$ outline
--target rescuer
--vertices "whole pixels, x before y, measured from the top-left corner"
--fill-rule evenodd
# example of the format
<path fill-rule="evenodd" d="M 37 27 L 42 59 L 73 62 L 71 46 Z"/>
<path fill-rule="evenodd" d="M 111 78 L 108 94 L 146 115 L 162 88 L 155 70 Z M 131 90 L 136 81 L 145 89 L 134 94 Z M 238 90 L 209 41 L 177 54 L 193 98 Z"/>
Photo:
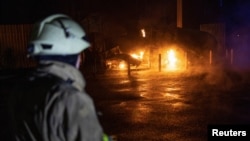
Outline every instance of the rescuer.
<path fill-rule="evenodd" d="M 28 49 L 28 56 L 34 59 L 38 62 L 38 66 L 18 80 L 19 85 L 13 87 L 10 108 L 11 121 L 14 140 L 19 141 L 95 141 L 108 140 L 109 138 L 103 131 L 98 119 L 92 98 L 84 91 L 85 81 L 79 70 L 79 68 L 81 61 L 80 53 L 91 45 L 84 39 L 85 33 L 81 26 L 69 17 L 62 14 L 55 14 L 48 17 L 34 25 Z"/>

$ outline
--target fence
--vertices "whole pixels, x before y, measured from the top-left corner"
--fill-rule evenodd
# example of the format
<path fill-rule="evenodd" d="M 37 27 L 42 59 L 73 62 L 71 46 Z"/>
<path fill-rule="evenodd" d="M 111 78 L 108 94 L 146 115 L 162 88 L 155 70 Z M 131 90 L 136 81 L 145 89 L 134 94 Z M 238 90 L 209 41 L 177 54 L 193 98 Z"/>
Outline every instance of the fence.
<path fill-rule="evenodd" d="M 33 64 L 26 56 L 26 48 L 27 44 L 30 34 L 32 26 L 31 24 L 19 24 L 17 25 L 0 25 L 0 69 L 3 68 L 9 69 L 18 68 L 23 68 L 32 66 Z"/>

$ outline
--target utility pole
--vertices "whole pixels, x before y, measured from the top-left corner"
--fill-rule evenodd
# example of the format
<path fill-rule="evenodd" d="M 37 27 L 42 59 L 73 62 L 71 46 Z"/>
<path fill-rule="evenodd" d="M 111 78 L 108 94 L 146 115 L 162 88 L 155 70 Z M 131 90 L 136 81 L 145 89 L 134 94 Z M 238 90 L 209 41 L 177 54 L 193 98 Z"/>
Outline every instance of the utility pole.
<path fill-rule="evenodd" d="M 182 0 L 177 0 L 177 26 L 178 28 L 182 28 L 183 26 L 183 20 L 182 22 L 183 17 L 182 4 Z"/>
<path fill-rule="evenodd" d="M 182 0 L 177 0 L 177 28 L 183 28 L 183 4 Z M 186 48 L 185 53 L 185 69 L 189 68 L 188 67 L 188 51 Z"/>

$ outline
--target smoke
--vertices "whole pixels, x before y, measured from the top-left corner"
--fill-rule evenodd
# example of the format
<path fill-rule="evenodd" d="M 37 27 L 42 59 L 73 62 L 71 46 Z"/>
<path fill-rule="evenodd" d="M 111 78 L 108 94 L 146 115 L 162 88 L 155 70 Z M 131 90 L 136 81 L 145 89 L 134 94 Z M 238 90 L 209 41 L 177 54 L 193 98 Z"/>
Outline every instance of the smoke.
<path fill-rule="evenodd" d="M 231 33 L 229 37 L 229 43 L 231 50 L 230 49 L 231 65 L 236 69 L 242 69 L 247 70 L 245 69 L 250 69 L 250 57 L 249 55 L 250 51 L 249 47 L 250 43 L 249 37 L 250 38 L 249 32 L 250 30 L 250 26 L 239 26 L 241 27 L 234 28 L 234 29 Z"/>
<path fill-rule="evenodd" d="M 227 29 L 227 33 L 228 37 L 227 42 L 227 47 L 233 50 L 231 58 L 232 67 L 236 69 L 250 69 L 250 58 L 248 54 L 250 53 L 249 47 L 250 43 L 249 37 L 250 38 L 249 32 L 250 30 L 249 22 L 250 24 L 250 8 L 249 10 L 250 2 L 248 1 L 236 1 L 231 7 L 228 11 L 225 16 L 227 20 L 226 19 Z"/>
<path fill-rule="evenodd" d="M 212 86 L 221 90 L 224 91 L 232 90 L 238 87 L 239 86 L 246 86 L 246 84 L 249 85 L 249 76 L 248 71 L 237 70 L 230 68 L 225 68 L 223 65 L 219 64 L 221 65 L 216 65 L 212 66 L 204 71 L 203 69 L 204 76 L 204 80 L 208 86 L 209 85 Z"/>

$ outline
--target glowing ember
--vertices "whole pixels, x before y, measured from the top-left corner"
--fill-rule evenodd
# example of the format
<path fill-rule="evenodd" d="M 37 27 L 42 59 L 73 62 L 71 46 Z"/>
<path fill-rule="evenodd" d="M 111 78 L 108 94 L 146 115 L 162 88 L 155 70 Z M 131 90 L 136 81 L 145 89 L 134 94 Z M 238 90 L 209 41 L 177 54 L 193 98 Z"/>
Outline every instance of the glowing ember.
<path fill-rule="evenodd" d="M 145 29 L 141 29 L 141 33 L 143 38 L 147 37 L 146 36 L 146 34 Z"/>

